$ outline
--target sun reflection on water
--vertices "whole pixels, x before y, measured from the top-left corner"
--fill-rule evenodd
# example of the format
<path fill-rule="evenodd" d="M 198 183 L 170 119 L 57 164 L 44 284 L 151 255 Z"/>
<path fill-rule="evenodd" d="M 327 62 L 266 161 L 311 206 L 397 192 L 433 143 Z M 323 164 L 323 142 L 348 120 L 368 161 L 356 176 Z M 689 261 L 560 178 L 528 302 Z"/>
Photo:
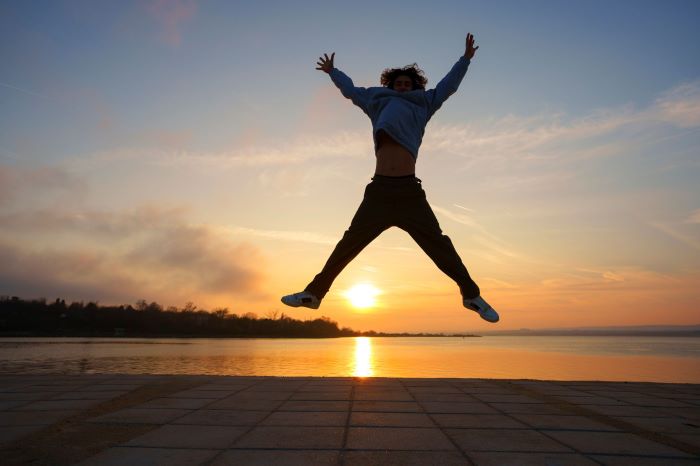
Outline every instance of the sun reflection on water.
<path fill-rule="evenodd" d="M 370 338 L 366 337 L 355 337 L 355 348 L 354 361 L 353 376 L 358 377 L 370 377 L 374 375 L 372 360 L 372 347 Z"/>

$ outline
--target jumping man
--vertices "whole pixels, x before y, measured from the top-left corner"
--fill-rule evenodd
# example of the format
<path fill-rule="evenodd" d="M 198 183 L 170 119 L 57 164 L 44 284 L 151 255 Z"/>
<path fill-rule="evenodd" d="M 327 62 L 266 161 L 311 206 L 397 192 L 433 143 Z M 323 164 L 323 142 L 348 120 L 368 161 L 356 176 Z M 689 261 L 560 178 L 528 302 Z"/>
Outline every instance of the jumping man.
<path fill-rule="evenodd" d="M 300 292 L 282 297 L 282 302 L 290 306 L 317 309 L 337 276 L 366 246 L 388 228 L 396 226 L 407 232 L 442 271 L 456 282 L 459 287 L 464 307 L 475 311 L 487 322 L 499 321 L 498 313 L 480 296 L 480 289 L 470 276 L 449 238 L 444 235 L 428 202 L 420 180 L 415 175 L 415 166 L 419 148 L 427 123 L 449 96 L 456 92 L 478 47 L 474 47 L 474 36 L 467 33 L 465 52 L 444 78 L 431 90 L 425 90 L 427 80 L 415 63 L 402 68 L 385 69 L 381 76 L 381 87 L 355 87 L 351 79 L 341 71 L 334 67 L 334 53 L 319 58 L 317 69 L 327 73 L 343 95 L 364 111 L 372 121 L 376 163 L 375 173 L 365 190 L 363 199 L 348 229 L 336 246 L 320 273 Z"/>

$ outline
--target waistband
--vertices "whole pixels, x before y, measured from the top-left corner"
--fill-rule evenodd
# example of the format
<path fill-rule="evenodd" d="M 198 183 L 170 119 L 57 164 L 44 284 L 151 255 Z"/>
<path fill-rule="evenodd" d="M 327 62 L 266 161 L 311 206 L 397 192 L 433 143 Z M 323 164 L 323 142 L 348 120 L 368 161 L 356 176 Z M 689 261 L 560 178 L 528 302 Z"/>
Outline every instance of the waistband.
<path fill-rule="evenodd" d="M 415 174 L 399 176 L 394 176 L 380 175 L 376 174 L 370 179 L 374 182 L 389 183 L 408 183 L 413 182 L 422 183 L 422 180 L 416 177 Z"/>

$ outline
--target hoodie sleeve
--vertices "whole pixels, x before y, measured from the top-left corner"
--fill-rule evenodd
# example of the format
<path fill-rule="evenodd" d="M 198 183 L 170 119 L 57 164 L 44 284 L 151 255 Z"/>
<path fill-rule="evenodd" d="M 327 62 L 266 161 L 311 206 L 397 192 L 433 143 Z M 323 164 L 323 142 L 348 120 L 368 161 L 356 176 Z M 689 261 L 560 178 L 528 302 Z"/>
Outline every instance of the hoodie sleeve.
<path fill-rule="evenodd" d="M 333 82 L 340 90 L 343 96 L 351 100 L 356 105 L 362 109 L 365 113 L 369 115 L 368 108 L 370 97 L 370 93 L 369 89 L 362 87 L 355 87 L 352 80 L 346 74 L 334 67 L 329 74 Z"/>
<path fill-rule="evenodd" d="M 470 61 L 467 57 L 461 56 L 446 76 L 438 83 L 434 89 L 426 91 L 425 95 L 428 106 L 428 119 L 440 108 L 447 98 L 456 92 L 467 71 Z"/>

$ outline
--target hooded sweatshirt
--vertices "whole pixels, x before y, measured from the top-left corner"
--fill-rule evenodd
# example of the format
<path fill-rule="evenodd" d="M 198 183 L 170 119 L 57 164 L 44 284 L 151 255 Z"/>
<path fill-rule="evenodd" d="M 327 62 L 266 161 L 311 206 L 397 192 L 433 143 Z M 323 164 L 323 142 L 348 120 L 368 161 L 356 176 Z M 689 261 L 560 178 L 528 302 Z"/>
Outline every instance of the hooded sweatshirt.
<path fill-rule="evenodd" d="M 351 79 L 337 68 L 333 68 L 329 74 L 333 82 L 340 90 L 343 95 L 364 111 L 372 121 L 375 153 L 378 148 L 377 135 L 380 129 L 385 131 L 398 143 L 409 151 L 415 160 L 423 137 L 426 125 L 432 116 L 452 94 L 456 92 L 467 71 L 470 61 L 467 57 L 461 56 L 446 76 L 438 83 L 434 89 L 399 92 L 386 87 L 355 87 Z"/>

